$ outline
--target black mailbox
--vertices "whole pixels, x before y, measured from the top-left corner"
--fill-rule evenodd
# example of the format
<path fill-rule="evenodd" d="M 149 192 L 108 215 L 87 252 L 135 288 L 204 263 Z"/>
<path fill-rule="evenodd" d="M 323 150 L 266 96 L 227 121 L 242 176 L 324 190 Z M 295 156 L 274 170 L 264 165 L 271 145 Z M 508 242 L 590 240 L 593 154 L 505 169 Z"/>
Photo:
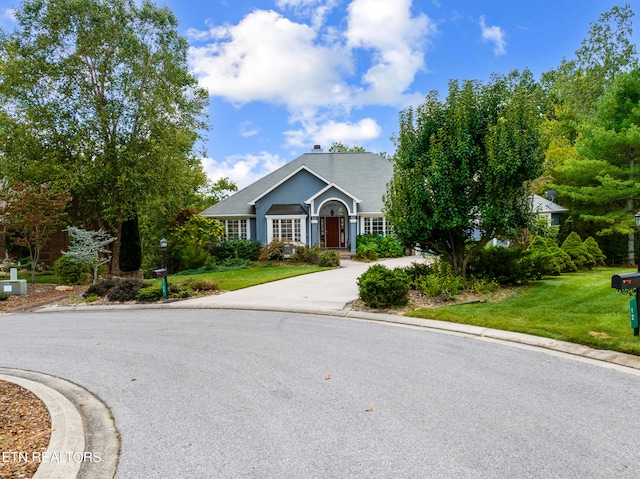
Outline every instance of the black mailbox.
<path fill-rule="evenodd" d="M 617 274 L 612 276 L 612 282 L 611 287 L 620 290 L 631 289 L 636 288 L 640 288 L 640 272 L 631 272 L 633 273 Z"/>
<path fill-rule="evenodd" d="M 152 271 L 152 278 L 163 278 L 165 274 L 166 270 L 167 269 L 162 268 L 161 269 L 157 269 Z"/>

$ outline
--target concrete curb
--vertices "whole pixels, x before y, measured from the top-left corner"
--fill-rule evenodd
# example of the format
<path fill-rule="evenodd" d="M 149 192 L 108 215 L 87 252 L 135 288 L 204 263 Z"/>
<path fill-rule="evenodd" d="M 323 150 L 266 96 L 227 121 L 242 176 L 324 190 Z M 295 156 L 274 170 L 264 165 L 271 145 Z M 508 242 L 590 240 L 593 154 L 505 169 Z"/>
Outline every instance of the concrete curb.
<path fill-rule="evenodd" d="M 34 393 L 46 406 L 50 414 L 52 431 L 49 444 L 45 454 L 48 460 L 41 460 L 34 478 L 76 478 L 79 471 L 82 461 L 73 459 L 83 457 L 85 445 L 83 425 L 81 416 L 71 402 L 57 391 L 41 384 L 27 379 L 0 374 L 0 380 L 12 382 Z"/>
<path fill-rule="evenodd" d="M 41 461 L 34 478 L 75 479 L 110 479 L 115 476 L 119 452 L 119 436 L 107 407 L 94 395 L 82 387 L 62 379 L 36 372 L 5 368 L 0 368 L 0 380 L 11 382 L 28 389 L 41 399 L 49 411 L 52 430 L 50 442 L 46 454 L 47 460 Z"/>

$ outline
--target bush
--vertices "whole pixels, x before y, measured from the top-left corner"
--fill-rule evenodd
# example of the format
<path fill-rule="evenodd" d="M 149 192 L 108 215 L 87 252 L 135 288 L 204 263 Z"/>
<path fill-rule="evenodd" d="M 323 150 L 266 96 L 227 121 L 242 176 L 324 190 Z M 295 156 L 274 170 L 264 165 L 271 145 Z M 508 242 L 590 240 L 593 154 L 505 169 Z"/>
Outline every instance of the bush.
<path fill-rule="evenodd" d="M 307 248 L 304 247 L 296 248 L 296 252 L 293 258 L 294 260 L 313 265 L 319 264 L 318 263 L 321 252 L 319 245 L 315 245 Z"/>
<path fill-rule="evenodd" d="M 576 272 L 577 268 L 571 259 L 571 257 L 563 250 L 559 246 L 555 240 L 551 238 L 546 239 L 546 243 L 551 253 L 553 253 L 562 273 L 572 272 Z"/>
<path fill-rule="evenodd" d="M 536 236 L 527 249 L 527 254 L 528 254 L 532 270 L 531 271 L 532 276 L 540 280 L 545 275 L 551 275 L 556 276 L 561 274 L 561 267 L 556 254 L 551 251 L 546 242 L 541 236 Z"/>
<path fill-rule="evenodd" d="M 492 280 L 504 285 L 517 285 L 526 283 L 532 276 L 531 272 L 532 268 L 531 259 L 526 257 L 524 250 L 520 247 L 515 247 L 487 246 L 478 252 L 473 259 L 469 262 L 468 271 L 472 276 L 481 277 Z"/>
<path fill-rule="evenodd" d="M 234 239 L 230 239 L 221 242 L 216 245 L 214 252 L 215 257 L 220 261 L 229 259 L 238 258 L 250 261 L 257 261 L 260 255 L 261 250 L 261 246 L 260 242 L 254 240 Z"/>
<path fill-rule="evenodd" d="M 360 259 L 367 259 L 374 260 L 378 258 L 393 258 L 403 256 L 404 250 L 402 246 L 394 236 L 390 235 L 383 236 L 381 235 L 359 235 L 356 239 L 356 256 Z"/>
<path fill-rule="evenodd" d="M 86 299 L 91 296 L 96 296 L 101 297 L 105 296 L 108 292 L 110 290 L 117 285 L 117 281 L 113 279 L 106 279 L 91 285 L 84 293 L 83 296 Z"/>
<path fill-rule="evenodd" d="M 211 279 L 205 278 L 193 278 L 189 279 L 183 283 L 196 292 L 201 291 L 213 291 L 218 290 L 218 286 L 216 282 Z"/>
<path fill-rule="evenodd" d="M 404 270 L 408 277 L 410 281 L 411 287 L 413 289 L 421 289 L 417 285 L 417 281 L 421 278 L 425 277 L 433 273 L 433 268 L 430 264 L 426 263 L 422 263 L 414 262 L 409 266 L 405 267 Z"/>
<path fill-rule="evenodd" d="M 107 300 L 112 301 L 123 302 L 136 300 L 138 293 L 142 288 L 149 287 L 151 284 L 138 280 L 121 280 L 112 288 L 107 293 Z"/>
<path fill-rule="evenodd" d="M 589 270 L 596 266 L 596 260 L 589 252 L 587 248 L 583 243 L 579 235 L 574 231 L 566 238 L 561 247 L 570 257 L 578 270 Z"/>
<path fill-rule="evenodd" d="M 367 306 L 375 308 L 384 308 L 404 305 L 408 302 L 409 282 L 407 274 L 401 268 L 397 268 L 390 270 L 382 265 L 377 264 L 372 266 L 357 279 L 357 283 L 359 288 L 359 297 Z"/>
<path fill-rule="evenodd" d="M 162 292 L 163 294 L 162 285 L 155 285 L 140 289 L 137 293 L 135 299 L 141 302 L 154 302 L 159 301 L 163 299 Z"/>
<path fill-rule="evenodd" d="M 338 251 L 332 250 L 327 250 L 320 253 L 317 264 L 322 267 L 336 267 L 340 266 L 340 255 Z"/>
<path fill-rule="evenodd" d="M 260 251 L 259 260 L 264 261 L 280 261 L 284 259 L 284 253 L 285 247 L 287 243 L 273 239 L 272 242 L 262 247 Z"/>
<path fill-rule="evenodd" d="M 85 263 L 77 263 L 73 261 L 65 255 L 64 255 L 54 262 L 54 271 L 62 283 L 67 285 L 84 284 L 88 282 L 92 272 L 91 266 Z"/>
<path fill-rule="evenodd" d="M 582 244 L 587 248 L 588 252 L 592 255 L 595 260 L 596 266 L 606 266 L 606 256 L 604 255 L 597 242 L 591 235 Z"/>
<path fill-rule="evenodd" d="M 0 301 L 4 301 L 8 299 L 10 296 L 9 294 L 2 292 L 4 293 L 0 293 Z"/>
<path fill-rule="evenodd" d="M 425 276 L 420 277 L 415 281 L 418 288 L 426 296 L 434 298 L 438 298 L 446 301 L 453 300 L 455 296 L 465 290 L 465 282 L 463 278 L 453 272 L 452 268 L 449 262 L 441 259 L 437 259 L 433 262 L 431 273 Z"/>

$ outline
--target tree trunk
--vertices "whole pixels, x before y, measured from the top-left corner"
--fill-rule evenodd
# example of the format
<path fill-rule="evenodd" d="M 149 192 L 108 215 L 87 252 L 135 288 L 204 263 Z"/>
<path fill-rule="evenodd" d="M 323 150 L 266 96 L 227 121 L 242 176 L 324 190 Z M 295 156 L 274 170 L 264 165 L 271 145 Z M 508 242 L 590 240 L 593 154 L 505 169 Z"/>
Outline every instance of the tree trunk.
<path fill-rule="evenodd" d="M 120 269 L 120 254 L 122 235 L 122 218 L 120 217 L 117 221 L 117 229 L 116 238 L 113 243 L 112 252 L 110 272 L 112 275 L 119 276 L 123 273 Z"/>
<path fill-rule="evenodd" d="M 627 262 L 631 265 L 636 264 L 635 259 L 635 231 L 631 231 L 633 232 L 628 233 L 627 246 Z M 633 199 L 627 199 L 627 205 L 626 210 L 629 215 L 633 215 L 635 214 L 633 206 Z M 633 168 L 634 161 L 631 161 L 631 167 Z"/>

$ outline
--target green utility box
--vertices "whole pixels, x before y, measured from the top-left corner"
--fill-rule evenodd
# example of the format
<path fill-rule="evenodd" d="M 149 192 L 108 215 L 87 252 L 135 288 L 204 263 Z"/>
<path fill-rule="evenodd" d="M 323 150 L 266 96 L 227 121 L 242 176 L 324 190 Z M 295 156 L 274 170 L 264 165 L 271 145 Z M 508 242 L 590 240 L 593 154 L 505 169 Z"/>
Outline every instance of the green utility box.
<path fill-rule="evenodd" d="M 0 280 L 0 293 L 8 294 L 13 295 L 18 295 L 27 296 L 27 280 Z"/>

